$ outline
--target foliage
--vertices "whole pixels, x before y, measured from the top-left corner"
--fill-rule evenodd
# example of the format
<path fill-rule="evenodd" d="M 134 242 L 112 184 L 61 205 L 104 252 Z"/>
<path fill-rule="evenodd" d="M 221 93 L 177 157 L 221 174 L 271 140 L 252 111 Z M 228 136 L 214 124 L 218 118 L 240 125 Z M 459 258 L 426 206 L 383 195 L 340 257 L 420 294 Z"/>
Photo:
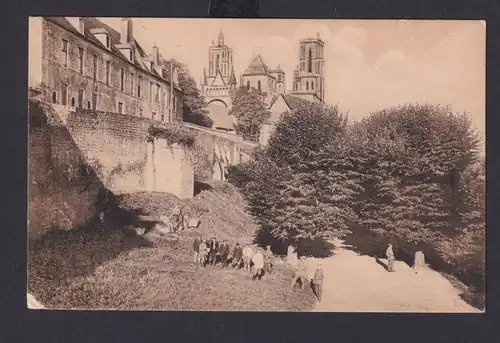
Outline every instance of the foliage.
<path fill-rule="evenodd" d="M 340 233 L 348 229 L 348 223 L 355 220 L 355 214 L 348 204 L 359 191 L 359 187 L 356 182 L 356 175 L 349 173 L 351 160 L 338 160 L 348 149 L 344 143 L 346 124 L 346 116 L 336 108 L 310 103 L 283 114 L 270 140 L 267 148 L 256 151 L 251 161 L 229 170 L 229 180 L 242 188 L 250 204 L 250 211 L 257 219 L 266 237 L 277 242 L 298 242 L 302 240 L 318 238 L 332 231 Z"/>
<path fill-rule="evenodd" d="M 213 124 L 212 120 L 208 115 L 208 111 L 205 109 L 207 105 L 203 96 L 198 88 L 195 80 L 190 73 L 188 67 L 184 64 L 179 62 L 174 59 L 164 61 L 168 67 L 170 63 L 174 63 L 174 68 L 177 68 L 179 79 L 179 85 L 184 94 L 183 113 L 183 120 L 198 125 L 211 128 Z M 167 70 L 168 74 L 170 71 L 169 66 Z"/>
<path fill-rule="evenodd" d="M 245 87 L 239 87 L 232 97 L 232 106 L 229 112 L 229 114 L 237 118 L 236 128 L 238 133 L 242 135 L 245 139 L 256 140 L 259 136 L 261 126 L 270 116 L 270 112 L 266 107 L 263 100 L 263 94 L 255 89 L 254 88 L 248 89 Z"/>
<path fill-rule="evenodd" d="M 161 138 L 166 139 L 169 145 L 178 144 L 184 147 L 188 148 L 192 148 L 195 143 L 195 136 L 187 129 L 181 124 L 177 123 L 152 123 L 148 130 L 148 142 L 152 142 L 155 139 Z"/>

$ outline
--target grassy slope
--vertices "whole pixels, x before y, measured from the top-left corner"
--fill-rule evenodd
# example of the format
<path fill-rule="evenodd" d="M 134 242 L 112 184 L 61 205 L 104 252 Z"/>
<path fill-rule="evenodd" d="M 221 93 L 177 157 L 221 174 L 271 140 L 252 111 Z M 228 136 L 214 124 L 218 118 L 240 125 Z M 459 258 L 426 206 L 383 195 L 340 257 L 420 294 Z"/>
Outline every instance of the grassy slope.
<path fill-rule="evenodd" d="M 253 282 L 250 275 L 240 270 L 222 269 L 215 267 L 199 268 L 192 263 L 191 248 L 193 234 L 201 232 L 204 236 L 216 233 L 218 237 L 240 242 L 249 241 L 257 227 L 244 211 L 244 201 L 236 190 L 230 185 L 213 182 L 192 200 L 181 201 L 168 194 L 156 194 L 140 193 L 128 195 L 119 200 L 121 207 L 136 211 L 139 207 L 141 214 L 155 217 L 164 214 L 169 214 L 176 203 L 184 206 L 186 212 L 201 213 L 201 227 L 195 232 L 185 232 L 180 235 L 161 236 L 152 231 L 140 237 L 126 230 L 103 231 L 95 228 L 76 232 L 55 233 L 30 248 L 28 290 L 50 308 L 135 309 L 202 310 L 245 311 L 296 311 L 312 309 L 313 297 L 309 290 L 302 292 L 288 290 L 292 272 L 286 265 L 278 265 L 274 274 L 265 275 L 261 282 Z"/>

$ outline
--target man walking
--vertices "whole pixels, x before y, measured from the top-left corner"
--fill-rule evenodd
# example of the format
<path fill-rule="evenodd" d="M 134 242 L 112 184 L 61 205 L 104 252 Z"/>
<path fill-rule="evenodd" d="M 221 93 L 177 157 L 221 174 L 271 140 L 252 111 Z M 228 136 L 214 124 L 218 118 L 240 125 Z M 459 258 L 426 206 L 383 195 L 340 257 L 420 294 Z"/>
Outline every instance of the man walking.
<path fill-rule="evenodd" d="M 314 277 L 312 281 L 313 286 L 313 290 L 319 302 L 321 302 L 322 296 L 322 287 L 324 276 L 324 271 L 320 262 L 318 262 L 318 264 L 314 274 Z"/>
<path fill-rule="evenodd" d="M 218 251 L 218 243 L 215 237 L 212 237 L 212 238 L 209 243 L 209 250 L 210 248 L 208 255 L 209 261 L 208 263 L 213 266 L 214 265 L 216 264 L 216 258 Z"/>
<path fill-rule="evenodd" d="M 223 240 L 219 248 L 219 252 L 221 260 L 221 266 L 222 268 L 227 267 L 229 251 L 229 243 L 225 240 Z"/>
<path fill-rule="evenodd" d="M 243 251 L 239 244 L 240 243 L 236 243 L 232 255 L 232 264 L 233 268 L 237 266 L 239 270 L 241 267 L 242 259 L 243 255 Z"/>
<path fill-rule="evenodd" d="M 388 272 L 393 272 L 394 270 L 394 259 L 395 259 L 393 250 L 392 245 L 390 243 L 386 251 L 386 255 L 388 262 Z"/>
<path fill-rule="evenodd" d="M 261 254 L 261 249 L 258 249 L 252 257 L 252 261 L 254 265 L 254 273 L 252 277 L 253 282 L 257 277 L 260 281 L 264 273 L 264 257 L 262 253 Z"/>
<path fill-rule="evenodd" d="M 290 284 L 290 289 L 293 289 L 294 286 L 299 279 L 301 282 L 301 290 L 303 290 L 305 285 L 307 281 L 307 266 L 305 262 L 305 258 L 306 257 L 302 256 L 297 264 L 297 269 L 294 273 L 291 285 Z"/>
<path fill-rule="evenodd" d="M 195 237 L 193 244 L 193 257 L 195 265 L 197 262 L 198 264 L 199 254 L 200 240 L 198 237 Z"/>

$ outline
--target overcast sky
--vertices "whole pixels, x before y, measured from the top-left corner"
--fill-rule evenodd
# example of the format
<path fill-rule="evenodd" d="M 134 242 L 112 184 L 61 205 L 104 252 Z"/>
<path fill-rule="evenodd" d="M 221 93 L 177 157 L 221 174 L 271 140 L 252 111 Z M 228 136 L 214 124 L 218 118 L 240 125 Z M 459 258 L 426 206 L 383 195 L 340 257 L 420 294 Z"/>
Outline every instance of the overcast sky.
<path fill-rule="evenodd" d="M 225 43 L 233 49 L 235 70 L 237 79 L 251 61 L 253 47 L 262 48 L 264 62 L 272 69 L 279 64 L 286 73 L 287 88 L 291 89 L 293 71 L 297 63 L 300 38 L 315 37 L 317 30 L 325 43 L 325 101 L 330 104 L 338 104 L 341 109 L 349 111 L 351 118 L 358 119 L 373 111 L 394 105 L 415 101 L 451 105 L 456 112 L 469 112 L 476 127 L 483 133 L 485 126 L 485 23 L 480 21 L 437 21 L 352 20 L 228 19 L 167 19 L 133 18 L 135 37 L 146 51 L 150 51 L 153 44 L 158 44 L 162 55 L 167 58 L 172 57 L 186 64 L 199 84 L 204 68 L 208 68 L 208 48 L 222 30 L 225 37 Z M 99 18 L 119 31 L 120 18 Z"/>

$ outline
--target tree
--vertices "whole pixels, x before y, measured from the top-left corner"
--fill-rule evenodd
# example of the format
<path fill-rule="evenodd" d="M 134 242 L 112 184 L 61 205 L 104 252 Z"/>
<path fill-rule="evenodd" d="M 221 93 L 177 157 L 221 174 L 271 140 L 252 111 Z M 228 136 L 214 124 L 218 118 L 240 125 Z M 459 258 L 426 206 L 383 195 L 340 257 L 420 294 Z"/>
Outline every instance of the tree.
<path fill-rule="evenodd" d="M 348 147 L 345 143 L 346 115 L 339 112 L 338 108 L 325 106 L 321 104 L 307 103 L 283 114 L 266 148 L 256 152 L 251 161 L 231 170 L 228 179 L 242 189 L 249 202 L 250 212 L 255 216 L 261 227 L 259 235 L 274 244 L 305 241 L 323 237 L 327 233 L 335 232 L 340 233 L 347 229 L 351 221 L 356 221 L 356 216 L 350 205 L 353 198 L 360 190 L 356 180 L 356 175 L 350 173 L 352 162 L 347 156 Z"/>
<path fill-rule="evenodd" d="M 264 95 L 260 92 L 253 88 L 249 89 L 245 87 L 241 87 L 237 89 L 232 97 L 232 106 L 229 112 L 229 114 L 237 118 L 236 128 L 238 133 L 242 135 L 245 139 L 254 140 L 258 139 L 261 126 L 270 116 L 270 112 L 266 107 L 263 100 Z"/>
<path fill-rule="evenodd" d="M 179 85 L 184 94 L 183 113 L 183 120 L 198 125 L 208 127 L 212 127 L 213 123 L 212 119 L 208 115 L 208 111 L 205 109 L 207 105 L 197 86 L 195 79 L 191 75 L 187 66 L 173 59 L 170 60 L 164 61 L 167 66 L 167 73 L 170 73 L 170 64 L 173 63 L 175 69 L 177 67 L 179 78 Z"/>

